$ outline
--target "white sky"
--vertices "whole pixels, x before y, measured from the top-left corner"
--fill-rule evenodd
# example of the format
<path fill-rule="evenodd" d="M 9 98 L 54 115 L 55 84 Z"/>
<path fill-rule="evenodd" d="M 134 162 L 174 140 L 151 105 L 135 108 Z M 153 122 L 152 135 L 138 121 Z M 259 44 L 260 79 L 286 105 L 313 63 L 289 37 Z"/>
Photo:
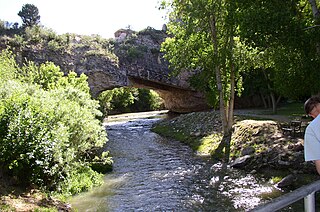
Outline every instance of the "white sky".
<path fill-rule="evenodd" d="M 34 4 L 39 10 L 41 24 L 48 28 L 49 28 L 60 34 L 69 32 L 84 35 L 98 34 L 106 38 L 114 37 L 114 32 L 121 28 L 126 28 L 130 25 L 131 30 L 139 31 L 150 26 L 156 29 L 161 29 L 163 24 L 166 23 L 165 16 L 165 11 L 158 11 L 159 0 L 75 0 L 0 0 L 0 20 L 4 21 L 21 23 L 21 19 L 17 14 L 25 3 Z"/>

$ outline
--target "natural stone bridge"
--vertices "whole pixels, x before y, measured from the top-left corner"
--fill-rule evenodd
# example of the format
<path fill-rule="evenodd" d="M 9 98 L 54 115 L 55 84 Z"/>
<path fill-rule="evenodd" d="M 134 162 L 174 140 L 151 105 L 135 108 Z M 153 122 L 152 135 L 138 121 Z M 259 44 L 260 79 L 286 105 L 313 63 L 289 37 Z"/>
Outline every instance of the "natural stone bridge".
<path fill-rule="evenodd" d="M 138 88 L 146 88 L 154 90 L 158 93 L 163 100 L 166 108 L 172 111 L 181 113 L 202 110 L 208 108 L 208 107 L 204 99 L 204 95 L 189 88 L 183 79 L 176 78 L 166 79 L 165 78 L 161 81 L 158 81 L 147 75 L 151 73 L 147 70 L 140 69 L 136 75 L 129 72 L 132 70 L 126 70 L 118 72 L 118 75 L 113 75 L 108 72 L 103 70 L 98 72 L 94 71 L 89 72 L 85 72 L 89 78 L 88 79 L 92 94 L 95 96 L 101 92 L 107 90 L 117 87 L 130 86 Z M 161 74 L 157 77 L 163 77 Z"/>
<path fill-rule="evenodd" d="M 160 44 L 166 36 L 164 32 L 152 29 L 150 29 L 143 33 L 139 32 L 137 37 L 131 38 L 130 36 L 131 30 L 125 30 L 126 35 L 121 34 L 123 40 L 117 41 L 115 45 L 115 52 L 119 59 L 118 64 L 109 65 L 105 64 L 96 64 L 105 62 L 102 60 L 93 62 L 99 67 L 93 70 L 85 70 L 79 71 L 86 74 L 89 78 L 89 83 L 93 96 L 105 90 L 111 89 L 116 87 L 129 86 L 140 88 L 148 88 L 156 91 L 164 101 L 165 107 L 170 110 L 176 112 L 186 112 L 202 110 L 208 108 L 203 95 L 191 88 L 187 80 L 191 75 L 190 71 L 182 73 L 177 76 L 170 76 L 171 72 L 168 67 L 168 62 L 163 59 L 163 55 L 160 51 Z M 131 43 L 129 45 L 125 43 Z"/>

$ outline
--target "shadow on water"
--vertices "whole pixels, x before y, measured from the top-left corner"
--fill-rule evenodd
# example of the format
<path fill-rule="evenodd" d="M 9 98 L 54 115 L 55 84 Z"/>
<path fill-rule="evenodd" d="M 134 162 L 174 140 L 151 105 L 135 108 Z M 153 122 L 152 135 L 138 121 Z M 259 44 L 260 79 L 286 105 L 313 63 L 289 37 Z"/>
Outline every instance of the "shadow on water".
<path fill-rule="evenodd" d="M 260 195 L 264 193 L 275 191 L 273 187 L 262 179 L 257 179 L 253 176 L 219 163 L 214 165 L 210 159 L 197 155 L 187 146 L 179 142 L 162 137 L 150 131 L 151 125 L 160 119 L 145 117 L 141 119 L 127 120 L 122 119 L 109 121 L 106 125 L 109 139 L 108 149 L 111 153 L 114 161 L 113 171 L 105 176 L 105 181 L 104 185 L 89 192 L 74 197 L 71 202 L 72 206 L 80 211 L 246 211 L 263 202 Z"/>

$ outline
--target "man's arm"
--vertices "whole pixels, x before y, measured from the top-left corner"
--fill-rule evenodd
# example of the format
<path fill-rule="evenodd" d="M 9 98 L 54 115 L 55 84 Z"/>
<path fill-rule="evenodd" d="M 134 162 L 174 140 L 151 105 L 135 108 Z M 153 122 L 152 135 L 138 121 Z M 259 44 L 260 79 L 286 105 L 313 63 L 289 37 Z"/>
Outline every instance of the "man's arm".
<path fill-rule="evenodd" d="M 320 160 L 316 160 L 314 161 L 316 168 L 316 169 L 319 175 L 320 175 Z"/>

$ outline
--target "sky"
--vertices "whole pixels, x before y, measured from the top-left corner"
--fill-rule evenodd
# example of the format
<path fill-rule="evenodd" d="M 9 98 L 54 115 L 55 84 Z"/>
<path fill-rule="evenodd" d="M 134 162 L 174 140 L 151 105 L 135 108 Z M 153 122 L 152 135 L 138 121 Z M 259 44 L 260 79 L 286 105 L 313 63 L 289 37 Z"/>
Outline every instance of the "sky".
<path fill-rule="evenodd" d="M 28 3 L 34 5 L 39 9 L 40 19 L 40 24 L 54 31 L 59 34 L 68 33 L 74 33 L 82 35 L 88 35 L 97 34 L 105 38 L 114 38 L 114 32 L 122 28 L 128 28 L 129 25 L 131 30 L 138 31 L 143 30 L 149 26 L 157 29 L 161 29 L 166 20 L 165 18 L 166 12 L 158 10 L 159 0 L 0 0 L 0 20 L 14 23 L 17 22 L 21 25 L 21 18 L 16 14 L 21 10 L 23 5 Z"/>

